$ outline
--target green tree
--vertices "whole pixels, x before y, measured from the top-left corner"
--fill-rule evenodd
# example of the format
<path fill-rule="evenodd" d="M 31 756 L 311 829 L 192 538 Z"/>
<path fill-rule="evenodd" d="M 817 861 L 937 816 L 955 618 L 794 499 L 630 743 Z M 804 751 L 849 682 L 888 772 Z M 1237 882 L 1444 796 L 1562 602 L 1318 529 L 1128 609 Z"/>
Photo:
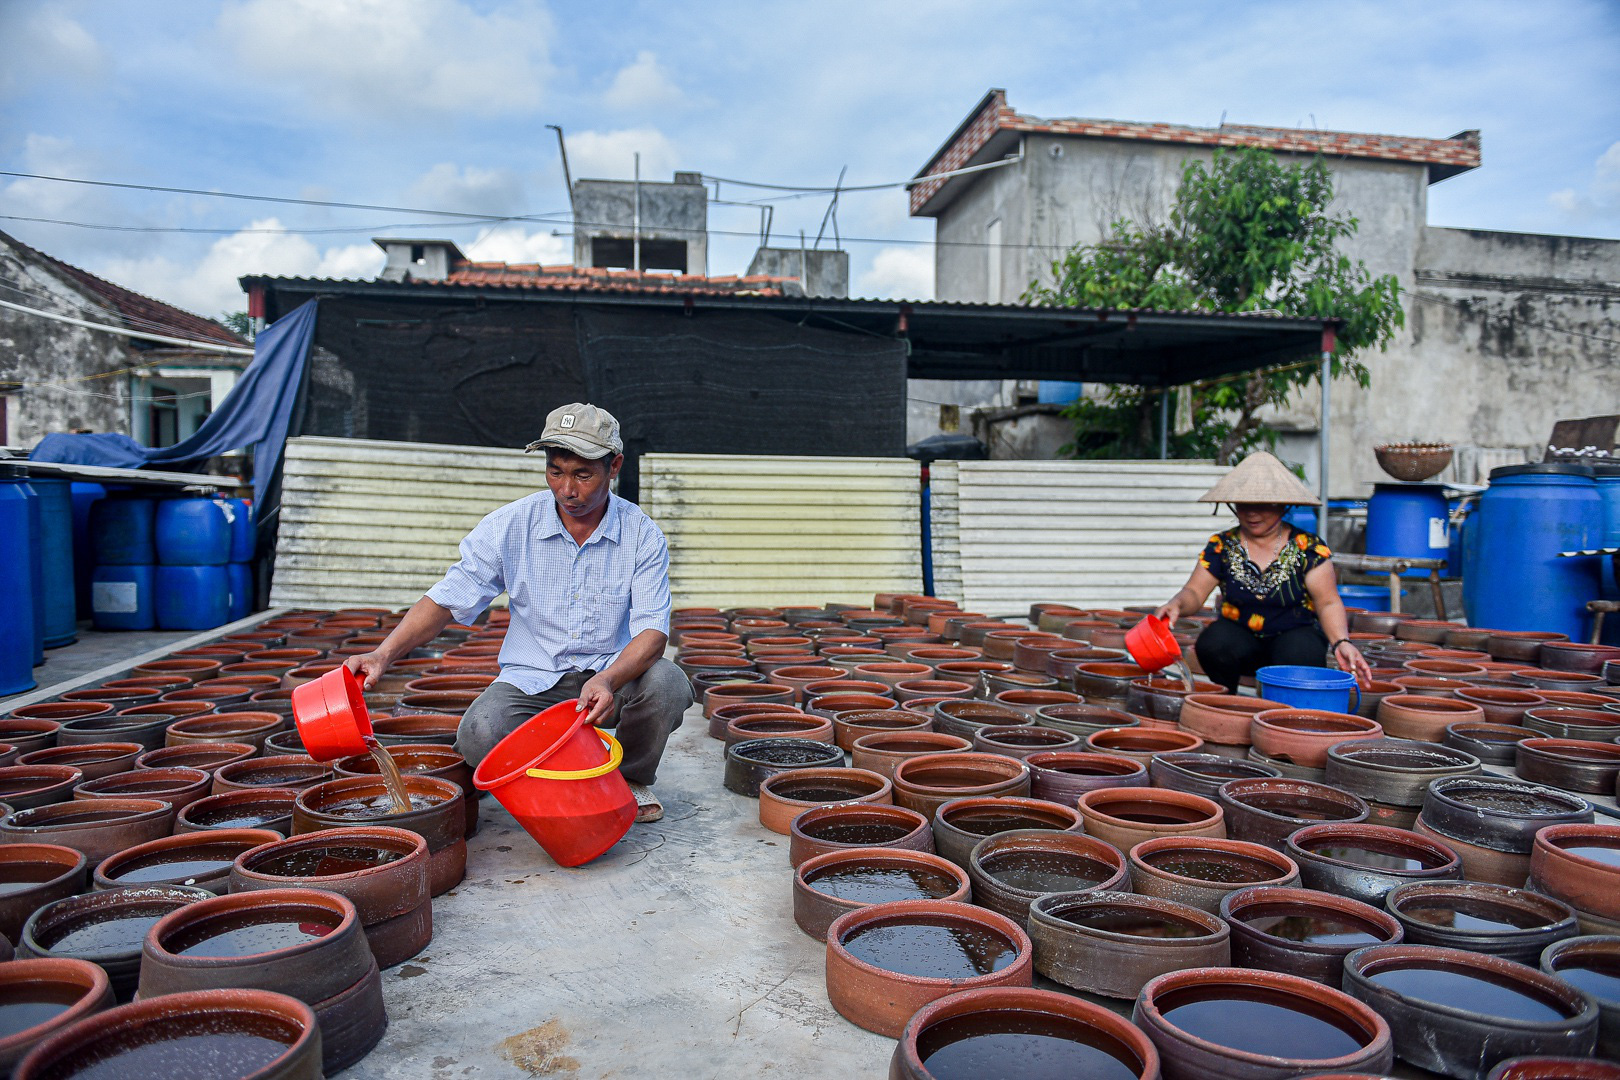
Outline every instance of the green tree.
<path fill-rule="evenodd" d="M 1395 275 L 1376 276 L 1338 250 L 1338 243 L 1358 231 L 1356 218 L 1328 213 L 1333 196 L 1332 177 L 1322 159 L 1288 166 L 1270 152 L 1247 148 L 1234 154 L 1218 150 L 1209 164 L 1197 160 L 1186 166 L 1167 221 L 1161 224 L 1118 221 L 1100 244 L 1076 246 L 1053 264 L 1053 286 L 1034 282 L 1024 296 L 1027 303 L 1106 308 L 1192 309 L 1229 312 L 1274 311 L 1287 316 L 1341 319 L 1331 370 L 1334 377 L 1348 376 L 1365 388 L 1370 373 L 1356 355 L 1370 347 L 1384 348 L 1405 319 Z M 1192 431 L 1172 438 L 1171 456 L 1208 456 L 1225 463 L 1276 435 L 1263 427 L 1257 414 L 1319 378 L 1319 366 L 1310 355 L 1244 375 L 1192 386 Z M 1067 411 L 1077 425 L 1073 456 L 1099 458 L 1156 456 L 1156 389 L 1118 385 L 1098 400 L 1082 399 Z"/>
<path fill-rule="evenodd" d="M 247 341 L 252 342 L 255 336 L 253 321 L 246 311 L 236 311 L 223 314 L 217 321 L 222 325 Z"/>

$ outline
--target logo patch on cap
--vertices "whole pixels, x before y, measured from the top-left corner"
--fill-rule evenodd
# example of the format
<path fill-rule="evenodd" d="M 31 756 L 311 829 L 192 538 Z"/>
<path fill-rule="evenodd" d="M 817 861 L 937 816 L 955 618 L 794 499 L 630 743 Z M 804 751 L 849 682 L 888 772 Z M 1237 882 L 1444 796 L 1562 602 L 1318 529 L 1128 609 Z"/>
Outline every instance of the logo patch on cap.
<path fill-rule="evenodd" d="M 575 425 L 576 417 L 570 413 L 561 417 L 559 421 L 559 427 L 566 429 L 572 429 Z"/>

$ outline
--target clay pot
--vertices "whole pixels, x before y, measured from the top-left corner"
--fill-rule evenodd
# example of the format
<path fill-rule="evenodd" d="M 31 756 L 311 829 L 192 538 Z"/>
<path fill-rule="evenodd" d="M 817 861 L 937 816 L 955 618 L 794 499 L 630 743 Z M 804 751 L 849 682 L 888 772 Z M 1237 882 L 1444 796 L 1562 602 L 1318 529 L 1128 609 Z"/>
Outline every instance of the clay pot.
<path fill-rule="evenodd" d="M 971 905 L 941 901 L 903 901 L 869 906 L 845 914 L 832 923 L 827 934 L 827 987 L 830 1002 L 841 1015 L 863 1028 L 890 1037 L 898 1036 L 908 1020 L 924 1005 L 959 991 L 992 986 L 1029 986 L 1032 980 L 1032 946 L 1024 930 L 1010 919 Z M 990 968 L 999 961 L 1004 966 L 979 973 L 950 976 L 912 975 L 877 967 L 851 954 L 846 943 L 870 931 L 909 925 L 956 928 L 1000 944 L 1000 956 L 993 960 L 987 949 L 976 952 L 977 967 Z"/>
<path fill-rule="evenodd" d="M 64 722 L 57 738 L 58 745 L 85 745 L 111 741 L 136 743 L 144 749 L 155 749 L 163 746 L 167 727 L 179 717 L 164 703 L 162 713 L 119 714 L 91 717 Z"/>
<path fill-rule="evenodd" d="M 1383 907 L 1385 894 L 1398 886 L 1414 882 L 1459 880 L 1463 873 L 1461 861 L 1455 850 L 1445 844 L 1403 829 L 1366 823 L 1327 823 L 1299 829 L 1285 841 L 1283 850 L 1297 863 L 1303 887 Z"/>
<path fill-rule="evenodd" d="M 1539 665 L 1546 670 L 1595 674 L 1601 674 L 1606 662 L 1620 658 L 1620 647 L 1609 645 L 1581 643 L 1563 641 L 1543 643 L 1538 660 Z"/>
<path fill-rule="evenodd" d="M 175 886 L 135 886 L 67 897 L 38 908 L 27 920 L 19 937 L 19 956 L 66 959 L 93 963 L 107 974 L 114 998 L 126 1001 L 135 991 L 140 970 L 142 942 L 151 926 L 167 913 L 212 895 L 199 888 Z M 99 925 L 108 927 L 92 936 L 79 936 L 79 932 Z"/>
<path fill-rule="evenodd" d="M 1251 721 L 1257 714 L 1270 710 L 1287 708 L 1281 704 L 1260 699 L 1216 692 L 1194 694 L 1184 697 L 1177 722 L 1181 729 L 1213 743 L 1238 746 L 1249 746 Z"/>
<path fill-rule="evenodd" d="M 1423 802 L 1422 820 L 1431 828 L 1450 837 L 1502 851 L 1529 855 L 1537 832 L 1548 825 L 1591 824 L 1593 811 L 1589 803 L 1574 795 L 1522 781 L 1481 776 L 1433 780 Z"/>
<path fill-rule="evenodd" d="M 1087 834 L 1103 840 L 1124 851 L 1130 851 L 1137 843 L 1162 836 L 1210 836 L 1226 839 L 1226 824 L 1223 809 L 1211 800 L 1192 794 L 1149 787 L 1116 787 L 1090 791 L 1079 797 L 1077 805 Z"/>
<path fill-rule="evenodd" d="M 1385 698 L 1379 705 L 1377 719 L 1385 734 L 1393 738 L 1440 742 L 1448 725 L 1459 722 L 1484 723 L 1484 712 L 1479 706 L 1456 699 L 1400 694 Z"/>
<path fill-rule="evenodd" d="M 10 943 L 18 942 L 22 927 L 33 912 L 53 902 L 82 892 L 87 886 L 90 862 L 83 852 L 57 844 L 10 842 L 0 845 L 0 883 L 6 887 L 0 894 L 0 935 Z"/>
<path fill-rule="evenodd" d="M 464 835 L 469 839 L 478 832 L 479 794 L 473 782 L 473 769 L 460 754 L 451 748 L 433 744 L 387 746 L 386 751 L 402 774 L 431 776 L 451 781 L 462 789 L 467 819 Z M 333 767 L 335 776 L 379 776 L 378 761 L 369 753 L 339 760 Z"/>
<path fill-rule="evenodd" d="M 1232 893 L 1255 886 L 1291 886 L 1299 884 L 1300 871 L 1291 858 L 1263 846 L 1240 841 L 1203 837 L 1174 836 L 1142 841 L 1127 854 L 1131 885 L 1135 893 L 1174 901 L 1214 915 L 1219 914 L 1221 901 Z"/>
<path fill-rule="evenodd" d="M 1393 889 L 1385 896 L 1385 907 L 1404 925 L 1409 943 L 1463 949 L 1477 954 L 1499 956 L 1534 966 L 1546 946 L 1579 933 L 1574 911 L 1561 901 L 1525 890 L 1498 884 L 1464 881 L 1412 882 Z"/>
<path fill-rule="evenodd" d="M 1302 766 L 1285 759 L 1269 757 L 1251 746 L 1247 750 L 1244 760 L 1274 768 L 1282 778 L 1305 780 L 1316 783 L 1325 783 L 1326 778 L 1325 769 Z"/>
<path fill-rule="evenodd" d="M 1233 961 L 1237 966 L 1282 972 L 1340 989 L 1345 958 L 1357 949 L 1379 944 L 1400 944 L 1403 939 L 1403 924 L 1386 912 L 1357 900 L 1302 888 L 1254 887 L 1228 895 L 1221 904 L 1221 917 L 1231 926 Z"/>
<path fill-rule="evenodd" d="M 0 1073 L 10 1076 L 13 1069 L 34 1046 L 52 1034 L 93 1014 L 111 1007 L 114 999 L 106 973 L 98 966 L 81 960 L 61 958 L 23 960 L 3 964 L 6 1004 L 43 1003 L 67 1007 L 49 1018 L 20 1029 L 7 1028 L 8 1034 L 0 1038 Z"/>
<path fill-rule="evenodd" d="M 164 693 L 157 703 L 162 704 L 173 702 L 185 703 L 194 702 L 203 702 L 212 706 L 215 712 L 232 711 L 244 705 L 259 688 L 227 683 L 227 684 L 204 687 L 199 685 Z"/>
<path fill-rule="evenodd" d="M 776 683 L 756 682 L 746 683 L 726 683 L 709 687 L 702 696 L 704 718 L 712 718 L 714 709 L 720 706 L 733 703 L 772 704 L 791 704 L 794 699 L 794 691 L 792 687 Z"/>
<path fill-rule="evenodd" d="M 1525 711 L 1546 704 L 1546 699 L 1533 691 L 1485 686 L 1472 686 L 1456 691 L 1456 699 L 1481 707 L 1486 723 L 1505 725 L 1516 725 L 1520 723 Z"/>
<path fill-rule="evenodd" d="M 978 730 L 984 727 L 1001 727 L 1033 725 L 1036 721 L 1020 710 L 989 702 L 954 699 L 937 703 L 933 711 L 934 730 L 970 740 Z"/>
<path fill-rule="evenodd" d="M 173 746 L 204 742 L 220 742 L 245 743 L 261 748 L 267 736 L 282 729 L 286 722 L 286 718 L 274 713 L 237 712 L 199 716 L 177 721 L 168 726 L 164 745 Z"/>
<path fill-rule="evenodd" d="M 1478 684 L 1448 677 L 1422 674 L 1400 674 L 1389 680 L 1400 689 L 1400 694 L 1446 699 L 1454 699 L 1457 692 Z"/>
<path fill-rule="evenodd" d="M 895 803 L 917 811 L 930 819 L 940 806 L 954 799 L 972 796 L 1028 795 L 1030 779 L 1029 769 L 1022 761 L 997 755 L 967 752 L 922 755 L 900 762 L 894 770 L 893 785 Z"/>
<path fill-rule="evenodd" d="M 1215 754 L 1195 752 L 1173 752 L 1154 755 L 1146 767 L 1153 786 L 1192 793 L 1214 800 L 1221 785 L 1233 779 L 1271 778 L 1281 776 L 1277 769 L 1257 762 L 1242 761 Z"/>
<path fill-rule="evenodd" d="M 1358 715 L 1317 710 L 1284 708 L 1256 713 L 1251 723 L 1251 743 L 1263 754 L 1272 759 L 1285 759 L 1306 767 L 1323 768 L 1327 762 L 1329 748 L 1350 741 L 1377 739 L 1384 733 L 1379 725 Z"/>
<path fill-rule="evenodd" d="M 1541 972 L 1572 982 L 1587 973 L 1607 975 L 1612 978 L 1620 966 L 1620 938 L 1612 936 L 1578 936 L 1565 939 L 1549 946 L 1538 959 Z M 1596 1053 L 1612 1062 L 1620 1061 L 1620 1002 L 1610 994 L 1596 994 L 1586 989 L 1587 997 L 1595 1002 L 1599 1010 L 1599 1031 Z M 1582 1077 L 1588 1074 L 1566 1068 L 1563 1072 L 1551 1071 L 1542 1074 L 1528 1073 L 1526 1077 L 1541 1075 L 1553 1080 L 1560 1075 Z M 1610 1065 L 1618 1074 L 1620 1066 Z"/>
<path fill-rule="evenodd" d="M 1455 1077 L 1477 1077 L 1507 1058 L 1542 1053 L 1588 1055 L 1595 1044 L 1598 1008 L 1571 985 L 1532 968 L 1496 957 L 1425 945 L 1405 944 L 1373 947 L 1359 951 L 1346 961 L 1344 987 L 1349 994 L 1371 1006 L 1390 1023 L 1397 1055 L 1408 1064 Z M 1547 1006 L 1556 1016 L 1547 1019 L 1527 1020 L 1434 1002 L 1380 983 L 1378 978 L 1410 967 L 1467 975 L 1510 988 Z"/>
<path fill-rule="evenodd" d="M 944 679 L 916 679 L 898 683 L 895 688 L 895 697 L 902 704 L 924 698 L 936 700 L 955 698 L 970 698 L 974 692 L 974 686 L 970 683 Z"/>
<path fill-rule="evenodd" d="M 1228 832 L 1231 838 L 1258 843 L 1281 851 L 1288 836 L 1299 829 L 1324 821 L 1356 823 L 1367 819 L 1371 809 L 1360 798 L 1331 786 L 1286 778 L 1229 781 L 1219 789 L 1218 800 L 1225 812 Z"/>
<path fill-rule="evenodd" d="M 251 758 L 256 752 L 252 744 L 238 743 L 210 743 L 188 744 L 145 751 L 136 758 L 134 766 L 138 770 L 148 770 L 174 768 L 194 769 L 211 774 L 222 766 Z"/>
<path fill-rule="evenodd" d="M 1223 686 L 1204 680 L 1195 680 L 1190 691 L 1180 678 L 1160 675 L 1135 679 L 1128 684 L 1123 705 L 1124 711 L 1173 724 L 1178 722 L 1186 697 L 1197 694 L 1223 696 Z"/>
<path fill-rule="evenodd" d="M 1378 706 L 1385 698 L 1403 692 L 1405 688 L 1396 682 L 1380 679 L 1375 679 L 1370 681 L 1358 682 L 1360 697 L 1356 711 L 1358 715 L 1375 720 Z"/>
<path fill-rule="evenodd" d="M 284 1044 L 286 1048 L 270 1060 L 254 1059 L 252 1077 L 268 1080 L 316 1080 L 323 1075 L 322 1047 L 316 1015 L 307 1004 L 280 993 L 231 989 L 169 995 L 113 1008 L 66 1027 L 38 1044 L 16 1073 L 17 1080 L 42 1080 L 46 1077 L 77 1075 L 91 1063 L 102 1063 L 115 1055 L 177 1039 L 200 1040 L 200 1048 L 208 1047 L 208 1037 L 223 1038 L 239 1033 Z"/>
<path fill-rule="evenodd" d="M 966 871 L 929 852 L 888 848 L 857 848 L 825 853 L 806 860 L 796 868 L 793 884 L 794 921 L 809 937 L 825 942 L 831 924 L 847 912 L 897 900 L 862 900 L 860 896 L 904 896 L 908 899 L 942 901 L 965 904 L 971 889 Z M 847 881 L 834 885 L 833 880 L 863 870 L 887 873 L 891 880 L 858 884 Z"/>
<path fill-rule="evenodd" d="M 1609 824 L 1558 824 L 1538 830 L 1534 837 L 1530 860 L 1529 878 L 1531 887 L 1582 912 L 1613 920 L 1620 920 L 1620 826 Z"/>
<path fill-rule="evenodd" d="M 469 708 L 479 695 L 470 691 L 441 691 L 437 692 L 403 695 L 394 709 L 395 718 L 424 715 L 447 715 L 459 718 Z"/>
<path fill-rule="evenodd" d="M 1538 689 L 1564 692 L 1569 691 L 1586 691 L 1590 688 L 1605 685 L 1602 676 L 1575 672 L 1552 671 L 1539 668 L 1522 668 L 1512 673 L 1511 678 L 1528 686 Z"/>
<path fill-rule="evenodd" d="M 390 717 L 373 717 L 373 736 L 384 746 L 431 744 L 453 746 L 459 724 L 459 714 L 437 713 L 416 713 L 415 711 Z"/>
<path fill-rule="evenodd" d="M 1000 690 L 993 697 L 994 703 L 1023 713 L 1038 723 L 1037 710 L 1045 706 L 1069 704 L 1075 705 L 1084 703 L 1080 695 L 1053 689 L 1034 689 L 1017 688 Z"/>
<path fill-rule="evenodd" d="M 852 748 L 851 763 L 853 767 L 875 772 L 892 780 L 894 769 L 902 761 L 927 754 L 958 753 L 969 751 L 971 746 L 967 740 L 941 733 L 924 730 L 874 731 L 857 738 Z"/>
<path fill-rule="evenodd" d="M 1149 673 L 1134 663 L 1112 662 L 1088 662 L 1077 665 L 1072 678 L 1076 692 L 1080 694 L 1091 704 L 1117 704 L 1123 702 L 1130 684 L 1133 680 L 1146 677 Z"/>
<path fill-rule="evenodd" d="M 249 789 L 206 797 L 190 804 L 179 812 L 175 824 L 175 834 L 209 830 L 243 828 L 263 829 L 284 835 L 291 831 L 291 814 L 297 791 L 289 789 Z"/>
<path fill-rule="evenodd" d="M 74 799 L 79 800 L 96 800 L 110 798 L 158 799 L 168 803 L 177 811 L 209 793 L 210 774 L 200 770 L 181 767 L 170 767 L 159 769 L 144 769 L 114 774 L 78 784 L 74 789 Z"/>
<path fill-rule="evenodd" d="M 710 715 L 707 733 L 710 738 L 724 740 L 727 727 L 731 721 L 742 717 L 772 714 L 807 715 L 792 705 L 769 703 L 754 704 L 745 702 L 717 706 Z"/>
<path fill-rule="evenodd" d="M 59 695 L 59 700 L 64 703 L 88 703 L 109 705 L 115 709 L 146 703 L 156 703 L 162 692 L 149 688 L 125 688 L 111 689 L 102 687 L 69 691 Z"/>
<path fill-rule="evenodd" d="M 932 823 L 936 854 L 966 869 L 972 851 L 983 838 L 1016 830 L 1033 831 L 1043 830 L 1081 832 L 1081 820 L 1076 810 L 1064 805 L 1031 798 L 1007 796 L 1003 797 L 966 797 L 945 802 L 936 810 Z"/>
<path fill-rule="evenodd" d="M 293 805 L 293 835 L 357 825 L 384 826 L 403 829 L 425 837 L 429 851 L 429 895 L 437 897 L 461 882 L 466 865 L 465 814 L 461 789 L 451 781 L 429 776 L 414 775 L 401 777 L 404 787 L 414 803 L 420 799 L 430 800 L 427 806 L 398 814 L 385 809 L 361 819 L 332 812 L 328 809 L 363 799 L 385 808 L 389 806 L 386 789 L 380 778 L 352 777 L 327 781 L 300 791 Z"/>
<path fill-rule="evenodd" d="M 1537 738 L 1522 741 L 1518 744 L 1515 770 L 1520 778 L 1570 791 L 1611 795 L 1616 792 L 1616 782 L 1620 775 L 1620 747 L 1611 742 L 1598 742 L 1583 740 Z"/>
<path fill-rule="evenodd" d="M 114 889 L 137 885 L 169 885 L 192 886 L 217 895 L 227 890 L 232 861 L 244 851 L 281 839 L 280 833 L 259 829 L 234 829 L 172 835 L 127 848 L 105 859 L 95 868 L 92 879 L 97 889 Z"/>
<path fill-rule="evenodd" d="M 1145 984 L 1132 1011 L 1132 1022 L 1154 1042 L 1160 1053 L 1165 1080 L 1203 1080 L 1217 1077 L 1232 1080 L 1281 1080 L 1286 1077 L 1332 1073 L 1385 1074 L 1393 1067 L 1394 1055 L 1390 1026 L 1378 1013 L 1339 990 L 1300 977 L 1277 972 L 1224 967 L 1206 967 L 1166 973 Z M 1221 1041 L 1212 1041 L 1177 1026 L 1176 1010 L 1201 1002 L 1224 1002 L 1227 1014 L 1237 1014 L 1238 1002 L 1263 1003 L 1324 1021 L 1347 1037 L 1355 1048 L 1327 1057 L 1319 1039 L 1289 1040 L 1278 1036 L 1264 1018 L 1222 1030 Z"/>
<path fill-rule="evenodd" d="M 17 716 L 14 712 L 10 717 L 0 720 L 0 739 L 19 754 L 56 746 L 61 722 L 55 720 L 31 719 Z"/>
<path fill-rule="evenodd" d="M 904 1025 L 888 1074 L 895 1080 L 931 1080 L 935 1074 L 927 1069 L 927 1062 L 953 1041 L 960 1030 L 992 1036 L 1001 1031 L 1049 1033 L 1071 1040 L 1123 1064 L 1126 1070 L 1140 1080 L 1157 1080 L 1160 1074 L 1159 1057 L 1151 1042 L 1130 1023 L 1108 1010 L 1066 994 L 1036 989 L 996 988 L 958 992 L 922 1008 Z"/>
<path fill-rule="evenodd" d="M 1463 751 L 1400 739 L 1376 738 L 1334 746 L 1327 755 L 1326 771 L 1329 784 L 1367 800 L 1395 806 L 1420 807 L 1430 780 L 1446 777 L 1474 775 L 1482 771 L 1479 759 Z"/>
<path fill-rule="evenodd" d="M 1540 733 L 1529 728 L 1502 724 L 1461 722 L 1447 726 L 1441 745 L 1471 754 L 1485 764 L 1512 766 L 1515 760 L 1517 743 L 1525 739 L 1537 737 Z"/>
<path fill-rule="evenodd" d="M 833 742 L 833 722 L 825 718 L 779 713 L 740 717 L 729 722 L 724 735 L 726 745 L 762 738 L 802 738 L 829 743 Z"/>
<path fill-rule="evenodd" d="M 1605 710 L 1559 707 L 1542 707 L 1529 710 L 1524 714 L 1523 725 L 1552 738 L 1598 741 L 1611 741 L 1620 734 L 1620 714 Z"/>
<path fill-rule="evenodd" d="M 84 781 L 131 770 L 144 748 L 138 743 L 107 742 L 52 747 L 29 752 L 18 759 L 17 764 L 22 766 L 49 765 L 63 765 L 78 769 Z"/>
<path fill-rule="evenodd" d="M 861 848 L 887 848 L 933 852 L 932 830 L 928 821 L 915 811 L 887 804 L 861 803 L 816 806 L 799 814 L 790 824 L 790 864 L 796 868 L 815 856 Z"/>
<path fill-rule="evenodd" d="M 1113 728 L 1142 726 L 1144 722 L 1142 718 L 1117 709 L 1082 702 L 1043 706 L 1036 710 L 1034 722 L 1042 726 L 1078 734 L 1082 739 L 1096 732 Z"/>
<path fill-rule="evenodd" d="M 836 720 L 839 715 L 852 712 L 896 711 L 899 703 L 891 696 L 862 693 L 840 693 L 816 695 L 806 702 L 803 709 L 807 714 Z"/>
<path fill-rule="evenodd" d="M 1070 806 L 1085 792 L 1107 787 L 1140 786 L 1146 784 L 1146 773 L 1140 762 L 1114 754 L 1041 750 L 1024 757 L 1031 774 L 1031 797 Z"/>
<path fill-rule="evenodd" d="M 95 864 L 124 848 L 168 835 L 172 830 L 176 809 L 169 803 L 153 799 L 106 798 L 51 804 L 15 812 L 0 822 L 0 843 L 39 843 L 59 845 L 81 851 Z"/>
<path fill-rule="evenodd" d="M 1487 640 L 1483 648 L 1495 659 L 1501 661 L 1515 661 L 1530 665 L 1539 663 L 1540 651 L 1546 642 L 1567 641 L 1568 635 L 1552 632 L 1516 631 L 1495 631 Z"/>
<path fill-rule="evenodd" d="M 813 806 L 850 803 L 888 803 L 892 801 L 892 783 L 888 778 L 864 770 L 839 767 L 823 767 L 796 770 L 767 777 L 760 782 L 758 790 L 760 823 L 772 831 L 787 835 L 794 817 Z"/>
<path fill-rule="evenodd" d="M 1166 899 L 1121 892 L 1056 892 L 1038 897 L 1029 907 L 1028 928 L 1035 950 L 1035 967 L 1039 974 L 1077 990 L 1114 998 L 1134 998 L 1148 981 L 1162 974 L 1190 967 L 1226 966 L 1230 963 L 1229 930 L 1224 922 L 1204 911 Z"/>
<path fill-rule="evenodd" d="M 1087 736 L 1085 746 L 1088 751 L 1128 757 L 1146 766 L 1157 754 L 1195 752 L 1205 745 L 1200 737 L 1179 730 L 1137 727 L 1106 729 Z"/>
<path fill-rule="evenodd" d="M 999 754 L 1025 760 L 1033 753 L 1059 751 L 1079 751 L 1082 747 L 1081 737 L 1072 733 L 1033 725 L 989 726 L 979 728 L 973 735 L 973 749 L 979 752 Z"/>
<path fill-rule="evenodd" d="M 419 953 L 432 939 L 428 841 L 416 833 L 387 826 L 360 826 L 311 832 L 241 853 L 230 871 L 231 893 L 290 888 L 314 888 L 338 894 L 353 902 L 378 965 L 386 970 Z M 377 861 L 391 855 L 393 861 Z"/>
<path fill-rule="evenodd" d="M 727 790 L 756 799 L 761 781 L 777 773 L 808 768 L 840 767 L 844 762 L 843 752 L 835 746 L 813 740 L 793 739 L 759 739 L 727 746 L 724 785 Z"/>
<path fill-rule="evenodd" d="M 159 659 L 132 668 L 133 676 L 162 675 L 170 675 L 185 678 L 194 683 L 202 679 L 212 677 L 218 672 L 222 665 L 220 661 L 203 658 Z"/>

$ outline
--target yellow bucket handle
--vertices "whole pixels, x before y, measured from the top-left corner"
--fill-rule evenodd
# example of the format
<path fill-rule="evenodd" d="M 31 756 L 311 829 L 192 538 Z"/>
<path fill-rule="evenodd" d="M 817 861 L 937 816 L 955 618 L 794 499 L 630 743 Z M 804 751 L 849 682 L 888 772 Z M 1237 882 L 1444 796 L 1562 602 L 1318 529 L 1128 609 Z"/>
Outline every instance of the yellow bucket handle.
<path fill-rule="evenodd" d="M 594 768 L 575 771 L 558 771 L 533 768 L 526 770 L 526 775 L 533 778 L 556 780 L 584 780 L 596 778 L 607 774 L 617 769 L 622 761 L 623 749 L 620 743 L 609 733 L 600 729 L 593 729 L 609 748 L 609 758 L 607 762 Z"/>

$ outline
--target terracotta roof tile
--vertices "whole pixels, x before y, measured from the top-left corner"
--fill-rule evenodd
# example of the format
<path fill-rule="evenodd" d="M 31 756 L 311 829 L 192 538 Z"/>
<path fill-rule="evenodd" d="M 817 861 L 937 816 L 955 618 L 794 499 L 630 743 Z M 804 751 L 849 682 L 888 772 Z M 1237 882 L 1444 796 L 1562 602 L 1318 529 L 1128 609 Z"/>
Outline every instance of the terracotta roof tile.
<path fill-rule="evenodd" d="M 691 295 L 718 295 L 734 293 L 781 296 L 789 295 L 789 286 L 798 289 L 798 278 L 759 275 L 744 277 L 735 275 L 711 277 L 650 271 L 614 270 L 593 267 L 547 266 L 462 261 L 455 263 L 444 281 L 414 283 L 450 287 L 498 287 L 515 289 L 632 292 Z"/>

